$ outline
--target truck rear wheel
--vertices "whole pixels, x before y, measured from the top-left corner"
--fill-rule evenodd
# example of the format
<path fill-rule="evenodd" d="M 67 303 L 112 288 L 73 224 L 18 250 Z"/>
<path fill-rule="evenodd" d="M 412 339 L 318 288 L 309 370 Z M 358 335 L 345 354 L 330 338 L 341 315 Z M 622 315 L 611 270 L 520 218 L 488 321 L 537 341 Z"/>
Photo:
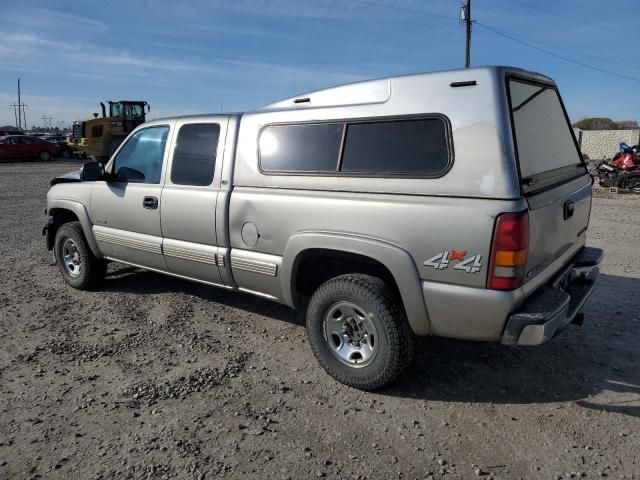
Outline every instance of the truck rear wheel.
<path fill-rule="evenodd" d="M 106 262 L 95 257 L 88 246 L 80 222 L 70 222 L 60 226 L 56 233 L 54 248 L 56 262 L 65 282 L 76 289 L 85 290 L 93 288 L 103 280 L 106 274 Z"/>
<path fill-rule="evenodd" d="M 327 373 L 342 383 L 363 390 L 374 390 L 388 385 L 394 381 L 411 361 L 414 349 L 414 339 L 403 310 L 396 295 L 382 279 L 365 274 L 348 274 L 333 278 L 320 286 L 311 297 L 307 313 L 307 333 L 316 358 Z"/>

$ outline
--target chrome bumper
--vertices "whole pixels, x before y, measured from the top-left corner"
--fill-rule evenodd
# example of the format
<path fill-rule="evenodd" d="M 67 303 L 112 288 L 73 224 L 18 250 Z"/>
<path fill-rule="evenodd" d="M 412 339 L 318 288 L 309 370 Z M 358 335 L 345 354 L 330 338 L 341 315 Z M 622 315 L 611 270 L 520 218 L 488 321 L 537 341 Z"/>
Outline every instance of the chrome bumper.
<path fill-rule="evenodd" d="M 509 345 L 539 345 L 549 340 L 571 323 L 581 323 L 582 317 L 580 311 L 595 288 L 601 262 L 603 257 L 603 251 L 597 248 L 585 247 L 548 283 L 539 289 L 527 299 L 518 310 L 509 317 L 502 339 L 501 343 Z"/>

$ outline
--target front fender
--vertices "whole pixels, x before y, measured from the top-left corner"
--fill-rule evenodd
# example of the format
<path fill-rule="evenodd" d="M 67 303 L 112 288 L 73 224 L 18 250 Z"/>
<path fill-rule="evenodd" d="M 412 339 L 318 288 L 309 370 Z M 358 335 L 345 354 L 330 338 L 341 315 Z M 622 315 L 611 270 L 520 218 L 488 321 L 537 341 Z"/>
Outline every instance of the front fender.
<path fill-rule="evenodd" d="M 372 258 L 383 264 L 392 274 L 398 287 L 409 323 L 414 333 L 418 335 L 429 335 L 430 327 L 428 315 L 421 287 L 421 283 L 415 263 L 407 251 L 396 245 L 380 240 L 344 233 L 322 232 L 303 232 L 295 235 L 290 238 L 285 248 L 281 266 L 281 276 L 283 299 L 286 304 L 294 307 L 293 289 L 293 272 L 302 253 L 309 249 L 325 249 L 353 253 Z"/>
<path fill-rule="evenodd" d="M 65 199 L 50 198 L 47 202 L 47 208 L 49 215 L 54 215 L 57 210 L 66 210 L 72 212 L 78 219 L 81 225 L 88 244 L 93 254 L 98 258 L 103 258 L 93 234 L 92 226 L 93 226 L 88 213 L 84 205 L 77 201 Z"/>

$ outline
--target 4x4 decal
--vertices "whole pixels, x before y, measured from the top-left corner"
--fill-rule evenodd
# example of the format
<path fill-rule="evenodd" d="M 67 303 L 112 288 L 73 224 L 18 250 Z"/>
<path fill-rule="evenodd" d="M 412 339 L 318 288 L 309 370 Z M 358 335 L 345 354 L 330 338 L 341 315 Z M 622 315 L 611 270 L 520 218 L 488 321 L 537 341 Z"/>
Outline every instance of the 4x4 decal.
<path fill-rule="evenodd" d="M 438 270 L 443 270 L 448 268 L 450 263 L 455 260 L 459 262 L 453 266 L 453 269 L 458 270 L 462 270 L 468 273 L 476 273 L 480 271 L 482 267 L 482 255 L 478 254 L 465 259 L 467 252 L 465 251 L 461 251 L 451 250 L 451 252 L 445 251 L 439 253 L 424 262 L 424 266 L 431 267 Z"/>

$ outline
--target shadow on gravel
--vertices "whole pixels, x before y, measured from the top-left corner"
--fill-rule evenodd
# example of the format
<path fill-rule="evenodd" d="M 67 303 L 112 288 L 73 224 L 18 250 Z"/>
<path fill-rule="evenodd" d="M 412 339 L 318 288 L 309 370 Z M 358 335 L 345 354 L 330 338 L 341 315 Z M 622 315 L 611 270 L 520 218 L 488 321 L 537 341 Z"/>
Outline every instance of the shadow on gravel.
<path fill-rule="evenodd" d="M 640 290 L 640 279 L 601 275 L 600 284 L 585 308 L 586 319 L 583 328 L 571 325 L 558 337 L 539 347 L 508 347 L 496 344 L 437 338 L 420 338 L 414 363 L 393 387 L 377 392 L 384 395 L 436 401 L 511 404 L 528 404 L 573 401 L 586 408 L 640 417 L 640 355 L 637 347 L 640 343 Z M 299 325 L 304 325 L 302 315 L 284 306 L 253 296 L 224 290 L 130 267 L 115 269 L 107 278 L 101 290 L 124 292 L 141 295 L 168 292 L 180 292 L 223 305 Z M 605 390 L 622 399 L 614 404 L 593 403 L 588 398 Z M 622 294 L 627 302 L 619 302 Z"/>
<path fill-rule="evenodd" d="M 144 295 L 173 292 L 179 292 L 196 296 L 201 299 L 260 315 L 264 315 L 274 319 L 304 326 L 304 322 L 300 314 L 285 306 L 256 296 L 239 292 L 230 292 L 223 289 L 144 270 L 134 267 L 117 267 L 109 272 L 105 281 L 98 291 L 113 291 Z"/>
<path fill-rule="evenodd" d="M 637 347 L 640 343 L 640 279 L 605 275 L 601 275 L 599 286 L 584 310 L 586 317 L 583 328 L 571 325 L 559 336 L 546 344 L 535 347 L 508 347 L 495 344 L 435 338 L 419 339 L 416 360 L 413 365 L 394 386 L 382 392 L 387 395 L 429 400 L 508 404 L 525 404 L 572 401 L 585 408 L 640 417 L 640 354 Z M 617 399 L 612 403 L 597 403 L 588 398 L 604 391 L 612 392 L 606 396 Z"/>

